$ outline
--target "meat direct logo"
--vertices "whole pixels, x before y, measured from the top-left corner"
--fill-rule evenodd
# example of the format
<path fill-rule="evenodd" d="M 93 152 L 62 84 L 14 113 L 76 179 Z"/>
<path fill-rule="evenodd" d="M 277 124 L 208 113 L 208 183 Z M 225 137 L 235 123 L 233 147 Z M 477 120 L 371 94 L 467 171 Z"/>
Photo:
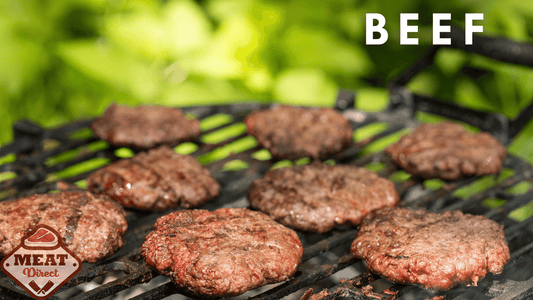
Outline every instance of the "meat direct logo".
<path fill-rule="evenodd" d="M 37 299 L 45 299 L 51 296 L 62 286 L 80 271 L 82 264 L 80 259 L 62 243 L 60 234 L 52 228 L 46 225 L 39 225 L 23 238 L 20 244 L 1 261 L 1 269 L 5 273 L 32 296 Z"/>

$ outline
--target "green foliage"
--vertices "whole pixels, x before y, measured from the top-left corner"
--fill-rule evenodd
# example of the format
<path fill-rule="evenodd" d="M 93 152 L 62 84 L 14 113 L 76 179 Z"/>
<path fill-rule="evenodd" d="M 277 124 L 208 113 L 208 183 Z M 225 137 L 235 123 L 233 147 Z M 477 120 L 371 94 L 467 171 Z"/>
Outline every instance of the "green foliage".
<path fill-rule="evenodd" d="M 451 12 L 453 24 L 464 25 L 464 12 L 484 12 L 484 35 L 504 36 L 520 42 L 531 42 L 533 29 L 533 4 L 525 0 L 513 0 L 505 2 L 475 0 L 425 1 L 265 0 L 171 0 L 167 1 L 151 0 L 110 1 L 106 0 L 25 1 L 5 0 L 0 5 L 0 111 L 0 146 L 12 140 L 12 124 L 23 118 L 34 120 L 44 126 L 55 126 L 74 119 L 99 115 L 111 102 L 131 104 L 150 103 L 175 106 L 224 103 L 254 99 L 292 104 L 332 106 L 338 87 L 358 90 L 358 108 L 370 111 L 382 109 L 389 103 L 385 83 L 425 53 L 431 43 L 431 13 L 436 12 Z M 477 109 L 500 113 L 512 118 L 533 99 L 533 72 L 528 68 L 503 63 L 451 49 L 440 49 L 435 58 L 435 64 L 415 77 L 408 87 L 414 91 L 434 96 Z M 369 12 L 377 12 L 386 16 L 389 39 L 385 46 L 365 46 L 365 15 Z M 399 15 L 406 12 L 420 12 L 419 32 L 411 34 L 419 38 L 420 46 L 399 46 Z M 514 142 L 510 150 L 533 161 L 531 124 Z M 479 77 L 464 75 L 466 66 L 487 70 Z M 203 129 L 211 128 L 212 124 L 229 120 L 217 119 L 203 123 Z M 376 143 L 365 151 L 375 151 L 383 146 Z M 379 85 L 373 87 L 366 79 Z"/>

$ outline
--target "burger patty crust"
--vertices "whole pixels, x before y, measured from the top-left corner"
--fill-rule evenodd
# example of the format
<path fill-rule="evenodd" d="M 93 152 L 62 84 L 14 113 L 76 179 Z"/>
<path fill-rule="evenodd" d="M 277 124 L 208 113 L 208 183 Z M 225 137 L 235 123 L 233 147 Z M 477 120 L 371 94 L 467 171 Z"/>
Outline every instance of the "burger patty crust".
<path fill-rule="evenodd" d="M 248 193 L 248 199 L 252 207 L 266 213 L 275 220 L 283 224 L 297 229 L 321 233 L 329 231 L 338 225 L 347 224 L 359 224 L 364 216 L 371 211 L 385 207 L 398 205 L 399 196 L 392 182 L 379 176 L 370 170 L 347 165 L 330 166 L 325 164 L 314 163 L 309 165 L 270 170 L 265 176 L 254 181 Z"/>
<path fill-rule="evenodd" d="M 248 134 L 254 136 L 260 145 L 270 151 L 275 157 L 294 160 L 303 157 L 310 157 L 316 159 L 322 159 L 341 151 L 351 144 L 353 133 L 349 122 L 341 113 L 329 108 L 313 108 L 282 106 L 277 106 L 269 109 L 256 111 L 249 114 L 245 119 Z"/>
<path fill-rule="evenodd" d="M 220 191 L 220 186 L 207 169 L 202 166 L 194 157 L 175 153 L 170 147 L 162 146 L 158 148 L 140 153 L 131 158 L 122 159 L 103 168 L 93 173 L 87 180 L 89 190 L 95 193 L 103 193 L 127 207 L 145 210 L 160 211 L 181 206 L 186 208 L 199 206 L 217 197 Z"/>
<path fill-rule="evenodd" d="M 193 140 L 197 138 L 200 134 L 199 120 L 193 119 L 188 119 L 180 109 L 158 106 L 139 106 L 135 108 L 127 106 L 118 106 L 114 104 L 107 108 L 102 117 L 98 118 L 91 124 L 91 128 L 95 136 L 106 141 L 115 146 L 131 147 L 143 149 L 148 149 L 163 144 L 174 146 L 181 142 Z"/>
<path fill-rule="evenodd" d="M 6 202 L 0 202 L 0 255 L 4 256 L 18 246 L 22 238 L 40 224 L 47 225 L 58 231 L 62 238 L 63 244 L 76 254 L 82 261 L 95 262 L 100 259 L 111 255 L 123 245 L 122 237 L 127 229 L 126 215 L 124 209 L 117 203 L 102 198 L 87 192 L 62 192 L 58 193 L 40 194 Z"/>
<path fill-rule="evenodd" d="M 436 124 L 424 124 L 417 127 L 411 134 L 404 136 L 396 143 L 386 148 L 385 152 L 390 155 L 396 164 L 411 174 L 425 178 L 440 178 L 448 180 L 458 179 L 464 176 L 495 174 L 499 173 L 502 167 L 502 162 L 506 155 L 506 151 L 503 145 L 487 132 L 477 134 L 469 133 L 460 125 L 449 122 Z"/>
<path fill-rule="evenodd" d="M 158 219 L 154 231 L 147 235 L 146 240 L 141 249 L 141 253 L 147 264 L 168 276 L 178 286 L 200 296 L 219 296 L 223 297 L 239 295 L 249 290 L 268 284 L 286 280 L 296 272 L 303 253 L 303 247 L 295 232 L 277 223 L 264 214 L 246 209 L 224 208 L 211 212 L 204 210 L 182 210 L 173 212 Z"/>
<path fill-rule="evenodd" d="M 426 211 L 403 208 L 391 209 L 387 208 L 369 215 L 363 220 L 360 230 L 351 247 L 352 253 L 357 257 L 364 259 L 369 269 L 374 272 L 393 282 L 419 285 L 425 288 L 439 290 L 448 290 L 459 284 L 474 285 L 486 275 L 487 271 L 497 274 L 502 272 L 504 266 L 511 258 L 502 227 L 495 222 L 482 216 L 476 216 L 456 211 L 450 211 L 439 214 Z"/>

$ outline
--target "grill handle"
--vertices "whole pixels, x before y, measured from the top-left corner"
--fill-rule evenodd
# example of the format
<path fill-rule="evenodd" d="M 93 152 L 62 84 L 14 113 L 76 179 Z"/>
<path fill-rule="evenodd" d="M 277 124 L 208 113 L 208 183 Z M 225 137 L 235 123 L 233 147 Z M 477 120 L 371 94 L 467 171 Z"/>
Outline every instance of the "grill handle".
<path fill-rule="evenodd" d="M 447 34 L 443 34 L 443 36 L 448 35 L 451 39 L 451 45 L 446 47 L 462 50 L 466 52 L 475 53 L 500 61 L 515 64 L 533 67 L 533 44 L 516 42 L 502 37 L 490 37 L 478 35 L 474 35 L 473 45 L 465 45 L 465 31 L 458 27 L 452 26 L 451 32 Z"/>

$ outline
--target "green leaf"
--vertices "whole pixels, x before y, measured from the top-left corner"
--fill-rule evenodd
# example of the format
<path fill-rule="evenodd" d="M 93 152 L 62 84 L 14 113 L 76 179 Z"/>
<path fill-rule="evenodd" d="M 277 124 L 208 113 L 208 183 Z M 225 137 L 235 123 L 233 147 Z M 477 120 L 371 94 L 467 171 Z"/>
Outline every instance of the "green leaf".
<path fill-rule="evenodd" d="M 454 49 L 445 48 L 441 48 L 436 54 L 434 60 L 435 65 L 445 74 L 449 76 L 452 76 L 458 73 L 465 64 L 467 62 L 468 58 L 467 54 L 461 51 Z"/>
<path fill-rule="evenodd" d="M 256 159 L 261 161 L 270 160 L 272 157 L 269 151 L 265 149 L 262 149 L 258 151 L 251 154 L 252 157 Z"/>
<path fill-rule="evenodd" d="M 517 221 L 521 222 L 533 216 L 533 201 L 509 213 L 509 217 Z"/>
<path fill-rule="evenodd" d="M 190 142 L 184 142 L 186 143 L 182 143 L 174 148 L 174 151 L 179 154 L 186 155 L 190 154 L 194 152 L 198 149 L 198 145 L 195 144 Z"/>
<path fill-rule="evenodd" d="M 207 105 L 212 104 L 229 103 L 238 101 L 242 101 L 242 99 L 258 98 L 259 97 L 254 97 L 245 89 L 240 88 L 234 84 L 226 80 L 223 80 L 210 78 L 203 80 L 198 80 L 193 78 L 189 78 L 178 85 L 169 86 L 166 90 L 162 98 L 156 102 L 163 105 L 177 106 L 196 105 L 200 104 Z"/>
<path fill-rule="evenodd" d="M 233 121 L 233 117 L 231 115 L 225 114 L 218 114 L 205 118 L 200 121 L 200 127 L 202 131 L 206 131 L 220 126 L 224 125 Z"/>
<path fill-rule="evenodd" d="M 470 79 L 466 78 L 461 78 L 457 83 L 455 87 L 455 98 L 456 102 L 464 106 L 475 109 L 479 110 L 492 111 L 497 111 L 497 107 L 492 103 L 490 102 L 476 83 Z"/>
<path fill-rule="evenodd" d="M 247 162 L 240 160 L 234 160 L 229 162 L 224 165 L 221 171 L 235 171 L 242 170 L 248 168 L 249 164 Z"/>
<path fill-rule="evenodd" d="M 25 87 L 37 80 L 48 64 L 49 60 L 49 56 L 45 48 L 35 42 L 16 38 L 9 36 L 4 36 L 0 35 L 2 42 L 0 49 L 0 87 L 5 88 L 8 93 L 12 95 L 19 95 Z M 2 26 L 1 21 L 0 26 Z"/>
<path fill-rule="evenodd" d="M 104 28 L 104 32 L 107 37 L 117 45 L 118 45 L 124 50 L 139 54 L 148 59 L 162 59 L 170 57 L 171 50 L 170 47 L 170 37 L 166 29 L 161 20 L 152 14 L 143 11 L 137 13 L 121 14 L 105 18 Z"/>
<path fill-rule="evenodd" d="M 357 90 L 356 108 L 364 111 L 371 112 L 375 112 L 380 111 L 387 107 L 389 103 L 389 94 L 387 89 L 381 88 L 362 88 Z"/>
<path fill-rule="evenodd" d="M 88 76 L 107 83 L 116 88 L 129 91 L 135 96 L 141 99 L 148 100 L 155 97 L 159 91 L 160 86 L 159 77 L 156 71 L 152 69 L 149 65 L 134 59 L 125 53 L 114 48 L 105 42 L 90 40 L 79 40 L 60 43 L 57 49 L 59 57 Z"/>
<path fill-rule="evenodd" d="M 284 103 L 304 105 L 332 106 L 336 98 L 337 88 L 334 82 L 329 79 L 324 72 L 318 69 L 290 69 L 281 73 L 276 80 L 274 88 L 274 97 Z"/>
<path fill-rule="evenodd" d="M 373 68 L 371 60 L 365 49 L 355 44 L 348 43 L 332 32 L 319 28 L 311 28 L 296 26 L 289 29 L 284 36 L 281 42 L 290 65 L 294 67 L 299 67 L 320 68 L 326 71 L 334 73 L 339 73 L 354 76 L 361 76 L 368 75 Z"/>
<path fill-rule="evenodd" d="M 189 0 L 183 1 L 172 1 L 166 4 L 163 10 L 164 21 L 163 25 L 167 32 L 169 44 L 173 51 L 178 55 L 184 55 L 192 51 L 203 48 L 209 41 L 211 37 L 211 25 L 201 7 L 195 2 Z"/>

